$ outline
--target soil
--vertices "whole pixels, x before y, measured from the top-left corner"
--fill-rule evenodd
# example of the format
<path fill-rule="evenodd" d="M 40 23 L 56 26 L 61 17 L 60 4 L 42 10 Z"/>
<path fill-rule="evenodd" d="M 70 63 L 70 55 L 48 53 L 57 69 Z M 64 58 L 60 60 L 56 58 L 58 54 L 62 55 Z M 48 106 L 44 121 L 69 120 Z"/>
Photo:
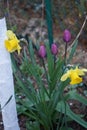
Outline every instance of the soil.
<path fill-rule="evenodd" d="M 27 34 L 31 35 L 32 38 L 34 43 L 36 43 L 36 39 L 40 40 L 39 37 L 41 34 L 43 38 L 43 40 L 47 39 L 47 29 L 45 24 L 44 15 L 42 19 L 42 17 L 41 8 L 39 8 L 38 11 L 36 7 L 37 7 L 41 5 L 41 0 L 37 6 L 34 5 L 32 1 L 30 5 L 29 5 L 27 1 L 25 2 L 21 2 L 17 0 L 13 1 L 13 0 L 9 3 L 7 3 L 5 3 L 6 7 L 7 5 L 8 4 L 10 10 L 6 12 L 7 22 L 8 28 L 13 28 L 18 36 L 24 36 Z M 87 59 L 87 31 L 86 33 L 84 29 L 83 32 L 80 37 L 79 39 L 79 43 L 75 54 L 71 63 L 72 64 L 78 64 L 78 63 L 84 67 L 86 67 Z M 71 43 L 70 42 L 69 47 L 72 43 L 74 39 L 78 33 L 84 20 L 84 17 L 80 17 L 79 18 L 78 13 L 76 10 L 76 14 L 73 15 L 73 18 L 70 14 L 65 17 L 62 22 L 66 25 L 65 26 L 71 30 L 73 29 L 72 33 L 72 35 L 74 30 L 74 35 L 73 35 Z M 54 16 L 53 19 L 54 17 L 53 22 L 54 20 L 53 24 L 54 40 L 57 44 L 58 42 L 59 50 L 63 53 L 64 48 L 64 44 L 62 38 L 62 30 L 58 23 L 56 18 Z M 85 107 L 84 106 L 81 110 L 81 104 L 75 101 L 70 101 L 71 104 L 72 102 L 71 109 L 75 112 L 81 114 L 85 114 L 85 119 L 87 122 L 87 108 Z M 23 115 L 18 115 L 19 123 L 21 130 L 26 130 L 26 125 L 27 117 Z M 84 128 L 80 126 L 80 125 L 73 121 L 73 122 L 70 123 L 70 126 L 75 130 L 87 130 L 87 129 Z M 78 91 L 86 97 L 87 93 L 87 85 L 86 80 L 85 81 L 85 85 L 86 87 L 82 88 L 79 88 Z M 0 114 L 0 130 L 3 130 L 3 126 L 2 117 Z M 43 26 L 44 27 L 40 26 L 43 18 Z M 79 27 L 76 27 L 76 20 L 78 25 L 79 23 Z M 73 14 L 73 12 L 70 13 Z M 42 34 L 41 32 L 42 30 Z M 9 15 L 8 13 L 9 12 Z"/>

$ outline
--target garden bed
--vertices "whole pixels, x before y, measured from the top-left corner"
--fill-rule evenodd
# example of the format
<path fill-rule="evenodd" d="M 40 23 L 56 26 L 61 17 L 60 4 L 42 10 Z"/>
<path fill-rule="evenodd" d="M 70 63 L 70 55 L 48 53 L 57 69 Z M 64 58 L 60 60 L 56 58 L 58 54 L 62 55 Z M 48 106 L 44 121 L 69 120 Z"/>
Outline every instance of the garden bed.
<path fill-rule="evenodd" d="M 29 33 L 30 34 L 32 34 L 33 42 L 34 42 L 37 37 L 38 39 L 38 35 L 40 35 L 41 34 L 37 34 L 39 29 L 39 33 L 41 31 L 40 27 L 39 27 L 41 19 L 42 14 L 41 13 L 41 7 L 39 11 L 34 11 L 36 10 L 35 6 L 30 6 L 25 3 L 27 2 L 25 2 L 21 4 L 16 0 L 15 1 L 15 2 L 10 3 L 9 10 L 10 8 L 10 13 L 9 15 L 10 21 L 9 21 L 16 31 L 17 35 L 20 36 L 24 36 Z M 85 36 L 87 33 L 83 33 L 80 38 L 79 40 L 79 44 L 77 48 L 76 52 L 73 58 L 73 60 L 71 64 L 78 64 L 78 63 L 84 67 L 86 67 L 87 65 L 87 47 L 86 42 L 87 44 L 87 40 Z M 67 17 L 62 20 L 64 22 L 65 26 L 69 26 L 67 27 L 72 31 L 72 35 L 74 30 L 74 36 L 73 34 L 72 41 L 73 41 L 76 36 L 77 32 L 78 33 L 81 26 L 77 28 L 75 25 L 75 21 L 78 20 L 81 20 L 80 23 L 78 21 L 79 25 L 82 25 L 84 18 L 83 18 L 78 17 L 77 19 L 78 13 L 76 10 L 77 14 L 73 15 L 74 16 L 72 18 L 70 14 Z M 53 29 L 55 42 L 58 43 L 59 48 L 59 52 L 60 50 L 62 54 L 64 50 L 64 45 L 62 39 L 62 30 L 59 25 L 58 22 L 54 16 L 53 22 L 54 20 Z M 70 100 L 69 103 L 73 112 L 74 112 L 77 114 L 85 115 L 85 119 L 87 122 L 87 107 L 84 106 L 80 103 L 74 100 Z M 26 130 L 26 126 L 27 118 L 25 115 L 22 114 L 18 116 L 19 122 L 19 123 L 21 130 Z M 78 88 L 79 95 L 80 94 L 81 94 L 86 97 L 87 95 L 87 87 L 86 76 L 84 80 L 85 84 L 81 87 Z M 81 126 L 77 123 L 73 121 L 72 120 L 70 124 L 67 124 L 74 130 L 87 130 Z M 0 129 L 3 130 L 3 126 L 1 114 L 0 116 Z M 43 32 L 46 34 L 47 32 L 46 26 L 43 26 Z M 45 35 L 44 39 L 45 37 L 47 40 L 47 35 Z M 21 60 L 21 56 L 17 58 Z M 72 43 L 71 41 L 70 46 Z M 16 9 L 20 8 L 19 9 L 19 10 Z M 63 4 L 62 2 L 61 4 Z M 73 14 L 73 12 L 71 13 Z M 72 30 L 73 28 L 73 32 Z M 74 6 L 73 7 L 74 9 Z M 44 23 L 44 20 L 43 21 Z"/>

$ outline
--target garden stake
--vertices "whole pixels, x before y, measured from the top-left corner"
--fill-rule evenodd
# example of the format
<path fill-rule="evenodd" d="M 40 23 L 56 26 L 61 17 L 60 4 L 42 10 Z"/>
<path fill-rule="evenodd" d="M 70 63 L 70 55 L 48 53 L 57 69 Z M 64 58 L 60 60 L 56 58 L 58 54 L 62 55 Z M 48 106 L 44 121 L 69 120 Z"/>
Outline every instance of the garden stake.
<path fill-rule="evenodd" d="M 45 0 L 45 4 L 46 16 L 47 25 L 48 31 L 48 37 L 50 46 L 50 48 L 53 42 L 53 28 L 52 17 L 51 4 L 51 0 Z"/>

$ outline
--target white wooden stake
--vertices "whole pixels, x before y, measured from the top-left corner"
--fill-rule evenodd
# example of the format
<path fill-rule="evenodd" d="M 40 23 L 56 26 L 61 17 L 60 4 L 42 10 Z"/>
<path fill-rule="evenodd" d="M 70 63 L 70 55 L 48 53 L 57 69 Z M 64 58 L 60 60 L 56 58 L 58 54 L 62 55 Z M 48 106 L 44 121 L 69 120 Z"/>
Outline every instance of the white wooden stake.
<path fill-rule="evenodd" d="M 0 101 L 2 110 L 2 115 L 4 127 L 4 130 L 20 130 L 18 123 L 16 108 L 16 105 L 14 93 L 14 87 L 13 76 L 12 72 L 11 63 L 10 55 L 5 48 L 4 43 L 4 42 L 6 38 L 6 33 L 7 29 L 6 26 L 6 22 L 5 18 L 1 18 L 3 19 L 0 19 Z M 4 108 L 3 107 L 8 100 L 11 96 L 12 96 L 11 100 L 9 102 Z"/>

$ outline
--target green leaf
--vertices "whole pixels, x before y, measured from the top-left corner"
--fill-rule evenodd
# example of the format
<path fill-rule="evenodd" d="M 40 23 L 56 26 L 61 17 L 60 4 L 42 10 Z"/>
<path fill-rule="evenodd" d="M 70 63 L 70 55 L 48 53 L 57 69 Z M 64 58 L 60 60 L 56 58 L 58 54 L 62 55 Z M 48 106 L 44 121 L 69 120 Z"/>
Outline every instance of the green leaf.
<path fill-rule="evenodd" d="M 40 88 L 42 91 L 39 91 L 40 93 L 39 93 L 40 98 L 42 98 L 42 93 L 47 93 L 48 96 L 48 92 L 47 92 L 47 89 L 45 88 L 43 81 L 42 81 L 42 78 L 39 72 L 39 69 L 37 63 L 36 63 L 35 57 L 34 57 L 34 49 L 33 49 L 32 42 L 29 43 L 29 52 L 30 52 L 31 63 L 32 65 L 30 66 L 30 71 L 32 75 L 35 79 L 37 83 L 38 88 Z M 41 92 L 43 92 L 41 93 Z M 43 95 L 44 96 L 44 95 Z"/>
<path fill-rule="evenodd" d="M 36 64 L 34 55 L 34 51 L 32 43 L 31 39 L 28 47 L 30 53 L 30 57 L 33 65 L 34 64 L 35 65 Z"/>
<path fill-rule="evenodd" d="M 52 54 L 48 43 L 46 43 L 47 56 L 47 60 L 48 68 L 49 77 L 52 77 L 54 69 L 54 58 Z"/>
<path fill-rule="evenodd" d="M 38 121 L 34 122 L 30 121 L 31 122 L 27 122 L 26 125 L 27 129 L 30 130 L 40 130 L 40 127 Z"/>
<path fill-rule="evenodd" d="M 12 66 L 13 73 L 17 72 L 18 71 L 18 67 L 13 54 L 11 54 L 11 58 Z"/>
<path fill-rule="evenodd" d="M 25 106 L 17 104 L 17 111 L 18 115 L 23 114 L 27 109 L 26 110 Z M 19 102 L 20 102 L 20 101 L 19 100 Z"/>
<path fill-rule="evenodd" d="M 80 116 L 73 112 L 72 111 L 69 106 L 70 105 L 66 104 L 66 109 L 65 107 L 65 103 L 62 101 L 58 103 L 56 109 L 56 110 L 60 112 L 65 113 L 65 109 L 66 111 L 66 115 L 68 116 L 79 124 L 85 128 L 87 128 L 87 122 L 82 119 L 81 118 Z"/>
<path fill-rule="evenodd" d="M 24 93 L 28 99 L 31 99 L 29 100 L 33 102 L 31 103 L 35 103 L 36 102 L 38 97 L 34 96 L 36 95 L 35 91 L 32 91 L 32 89 L 29 89 L 27 85 L 23 83 L 23 82 L 15 73 L 14 75 L 16 79 L 18 84 L 22 89 L 21 89 Z M 31 87 L 32 87 L 32 86 L 31 85 Z M 29 92 L 30 92 L 30 93 L 29 94 Z"/>
<path fill-rule="evenodd" d="M 28 61 L 28 57 L 25 49 L 24 47 L 23 54 L 24 52 L 24 57 L 25 61 Z"/>
<path fill-rule="evenodd" d="M 66 130 L 66 127 L 63 127 L 59 130 Z M 74 130 L 72 128 L 68 127 L 67 130 Z"/>
<path fill-rule="evenodd" d="M 53 73 L 51 78 L 52 86 L 56 87 L 55 86 L 58 80 L 60 80 L 63 69 L 62 70 L 63 63 L 63 59 L 62 61 L 61 56 L 56 63 L 55 66 L 54 71 L 51 73 Z"/>
<path fill-rule="evenodd" d="M 76 40 L 73 46 L 69 55 L 69 57 L 67 61 L 68 61 L 68 64 L 70 62 L 75 52 L 76 48 L 78 44 L 78 40 Z"/>
<path fill-rule="evenodd" d="M 73 99 L 77 100 L 85 105 L 87 105 L 87 99 L 81 95 L 77 93 L 75 92 L 77 91 L 71 91 L 68 93 L 69 95 L 68 99 Z"/>

